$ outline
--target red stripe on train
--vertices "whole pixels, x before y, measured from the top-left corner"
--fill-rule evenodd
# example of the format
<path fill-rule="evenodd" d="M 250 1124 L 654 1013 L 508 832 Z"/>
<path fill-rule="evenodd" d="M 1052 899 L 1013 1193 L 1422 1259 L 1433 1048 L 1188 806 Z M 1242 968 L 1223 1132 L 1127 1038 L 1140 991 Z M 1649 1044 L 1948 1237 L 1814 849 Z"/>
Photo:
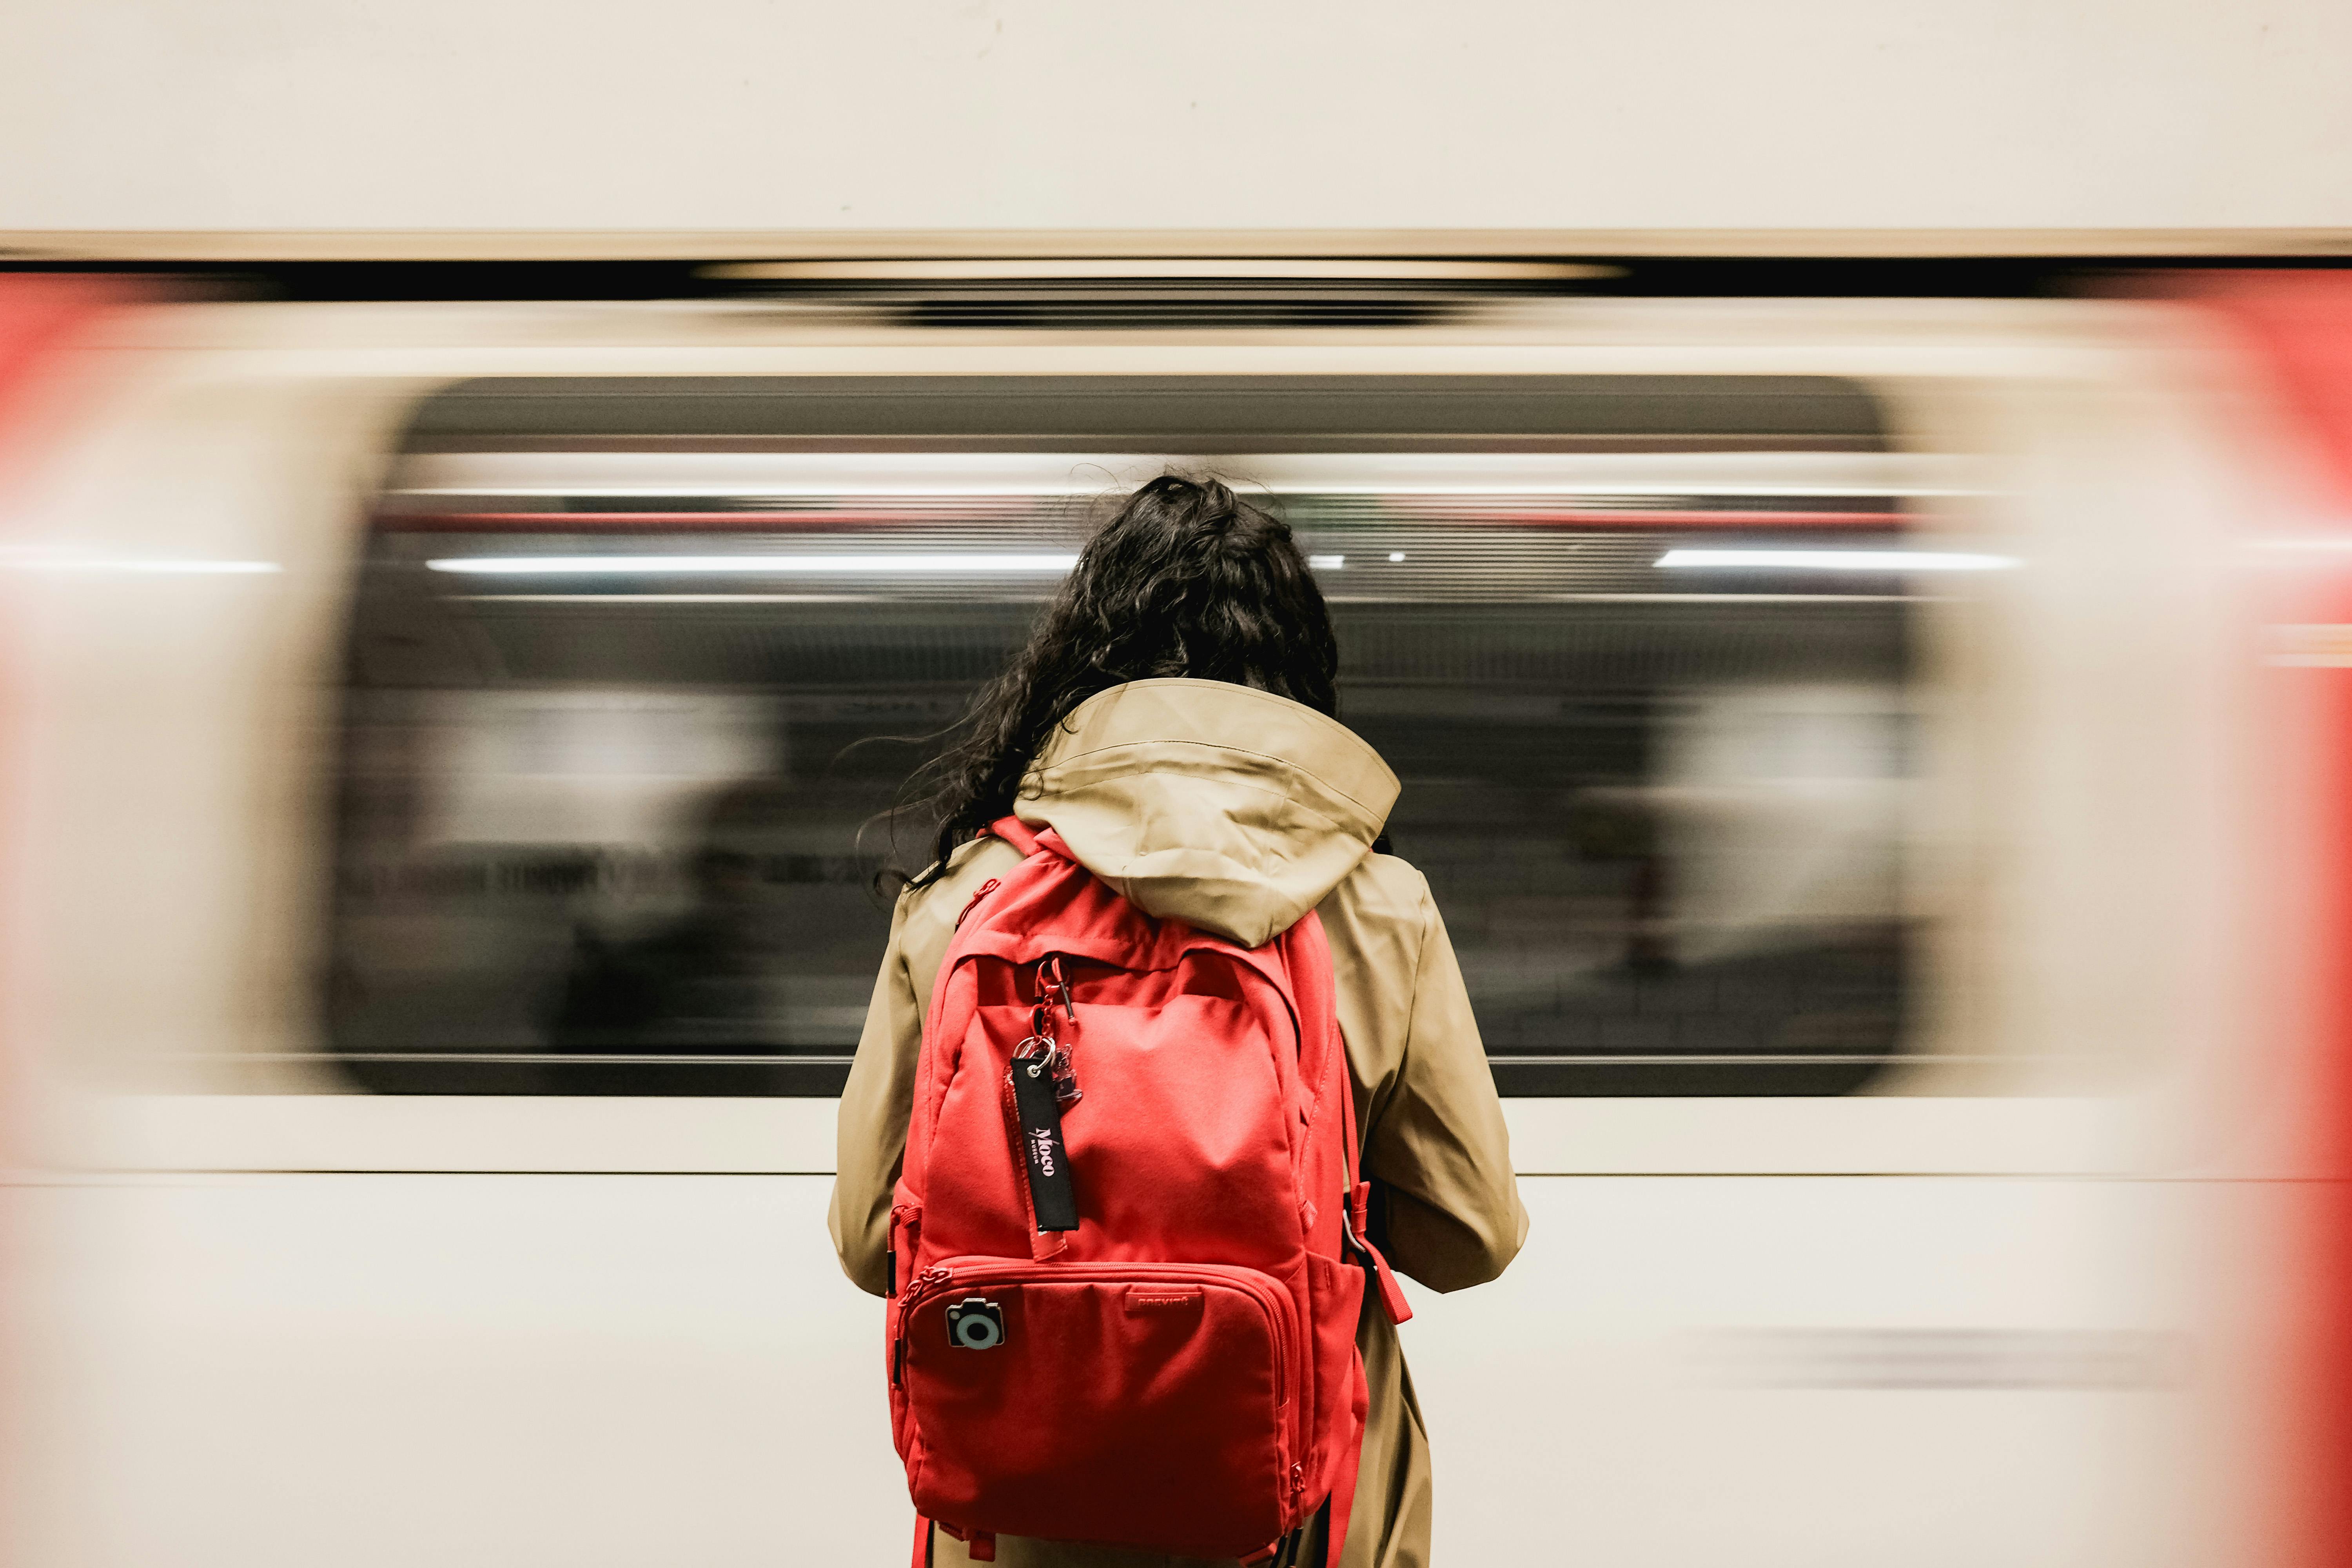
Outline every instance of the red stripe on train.
<path fill-rule="evenodd" d="M 2284 1284 L 2293 1294 L 2274 1452 L 2285 1489 L 2274 1540 L 2294 1568 L 2342 1568 L 2352 1562 L 2352 659 L 2330 656 L 2284 667 L 2272 659 L 2260 676 L 2261 753 L 2268 781 L 2271 864 L 2260 870 L 2269 926 L 2262 933 L 2292 1039 L 2294 1088 L 2308 1110 L 2308 1146 L 2293 1152 L 2309 1202 L 2298 1216 L 2296 1275 Z M 2294 453 L 2322 491 L 2298 531 L 2352 546 L 2352 274 L 2311 272 L 2226 276 L 2193 296 L 2215 313 L 2260 372 Z M 2254 586 L 2264 626 L 2352 632 L 2352 548 L 2294 552 L 2294 569 L 2266 574 Z"/>

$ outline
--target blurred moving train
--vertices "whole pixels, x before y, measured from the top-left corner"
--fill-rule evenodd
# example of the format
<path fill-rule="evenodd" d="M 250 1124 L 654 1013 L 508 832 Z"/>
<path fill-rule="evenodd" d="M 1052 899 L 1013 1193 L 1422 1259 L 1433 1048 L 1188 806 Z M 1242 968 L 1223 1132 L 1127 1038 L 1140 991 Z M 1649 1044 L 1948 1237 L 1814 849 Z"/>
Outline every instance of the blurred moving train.
<path fill-rule="evenodd" d="M 0 860 L 6 1091 L 9 1561 L 50 1566 L 728 1563 L 893 1561 L 908 1515 L 878 1387 L 877 1307 L 840 1279 L 824 1234 L 833 1110 L 901 871 L 925 838 L 899 785 L 1022 634 L 1107 497 L 1173 462 L 1250 486 L 1296 526 L 1335 609 L 1343 712 L 1404 778 L 1393 845 L 1428 872 L 1461 952 L 1507 1108 L 1534 1232 L 1503 1281 L 1418 1309 L 1407 1342 L 1437 1458 L 1441 1563 L 1535 1552 L 1629 1568 L 2312 1564 L 2346 1561 L 2346 1133 L 2352 1102 L 2352 277 L 2164 275 L 2107 300 L 1589 298 L 1544 265 L 1222 267 L 1207 288 L 1181 264 L 1082 268 L 1082 287 L 961 289 L 836 267 L 720 300 L 206 303 L 88 278 L 0 276 Z"/>

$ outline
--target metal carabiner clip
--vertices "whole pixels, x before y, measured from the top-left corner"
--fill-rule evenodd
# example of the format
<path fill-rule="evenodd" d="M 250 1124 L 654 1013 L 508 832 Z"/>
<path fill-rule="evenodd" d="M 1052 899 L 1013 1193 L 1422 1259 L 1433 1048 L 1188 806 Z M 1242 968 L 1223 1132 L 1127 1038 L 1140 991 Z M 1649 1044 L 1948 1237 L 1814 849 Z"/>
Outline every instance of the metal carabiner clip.
<path fill-rule="evenodd" d="M 1041 996 L 1039 1005 L 1042 1009 L 1058 1002 L 1067 1022 L 1076 1023 L 1075 1007 L 1068 981 L 1063 969 L 1061 954 L 1050 955 L 1039 963 L 1037 973 Z"/>

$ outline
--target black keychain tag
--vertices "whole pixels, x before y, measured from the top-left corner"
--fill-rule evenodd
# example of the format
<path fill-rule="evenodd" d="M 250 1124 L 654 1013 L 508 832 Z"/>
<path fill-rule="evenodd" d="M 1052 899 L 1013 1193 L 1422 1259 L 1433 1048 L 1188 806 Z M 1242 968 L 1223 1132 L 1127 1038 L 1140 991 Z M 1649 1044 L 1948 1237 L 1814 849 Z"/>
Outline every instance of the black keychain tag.
<path fill-rule="evenodd" d="M 1014 1058 L 1011 1071 L 1020 1137 L 1026 1163 L 1037 1232 L 1070 1232 L 1079 1227 L 1069 1157 L 1063 1138 L 1060 1099 L 1057 1095 L 1055 1077 L 1045 1055 Z"/>

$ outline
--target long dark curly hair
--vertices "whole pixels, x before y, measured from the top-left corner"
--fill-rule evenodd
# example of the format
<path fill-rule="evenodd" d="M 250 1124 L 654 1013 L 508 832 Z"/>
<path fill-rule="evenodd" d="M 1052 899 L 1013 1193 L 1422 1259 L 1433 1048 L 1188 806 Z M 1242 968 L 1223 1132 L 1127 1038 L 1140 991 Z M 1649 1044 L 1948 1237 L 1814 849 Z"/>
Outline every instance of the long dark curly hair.
<path fill-rule="evenodd" d="M 926 814 L 939 822 L 933 863 L 913 884 L 937 879 L 953 848 L 1012 810 L 1023 776 L 1053 729 L 1090 696 L 1129 680 L 1187 676 L 1254 687 L 1336 716 L 1337 647 L 1325 601 L 1287 524 L 1241 500 L 1223 482 L 1165 474 L 1139 488 L 1091 538 L 1018 656 L 975 699 L 948 749 L 908 781 L 909 794 L 928 795 Z"/>

